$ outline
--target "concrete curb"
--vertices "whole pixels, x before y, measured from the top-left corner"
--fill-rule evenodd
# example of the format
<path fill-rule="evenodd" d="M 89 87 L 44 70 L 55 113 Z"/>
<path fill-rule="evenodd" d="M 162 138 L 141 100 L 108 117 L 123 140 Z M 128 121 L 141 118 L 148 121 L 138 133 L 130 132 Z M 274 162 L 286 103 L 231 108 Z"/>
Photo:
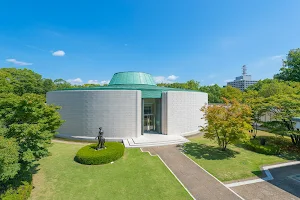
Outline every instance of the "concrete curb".
<path fill-rule="evenodd" d="M 194 200 L 196 200 L 194 197 L 184 185 L 179 179 L 172 171 L 166 164 L 159 155 L 153 155 L 148 151 L 143 151 L 142 147 L 141 149 L 140 147 L 141 152 L 148 153 L 149 153 L 150 156 L 157 156 L 167 168 L 178 181 L 182 186 L 188 193 L 192 198 Z"/>
<path fill-rule="evenodd" d="M 262 167 L 263 170 L 267 177 L 263 178 L 256 179 L 245 181 L 238 182 L 227 184 L 224 185 L 229 188 L 234 187 L 250 184 L 262 182 L 267 181 L 273 180 L 274 179 L 270 171 L 268 170 L 270 169 L 282 167 L 295 165 L 300 164 L 300 161 L 293 161 L 295 162 L 290 162 L 279 164 L 268 166 Z"/>

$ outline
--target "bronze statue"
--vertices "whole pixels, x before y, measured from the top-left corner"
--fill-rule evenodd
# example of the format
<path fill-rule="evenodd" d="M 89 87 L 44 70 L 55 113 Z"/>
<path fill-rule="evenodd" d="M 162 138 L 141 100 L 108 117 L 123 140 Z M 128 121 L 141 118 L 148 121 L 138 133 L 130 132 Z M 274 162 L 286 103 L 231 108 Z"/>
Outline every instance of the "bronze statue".
<path fill-rule="evenodd" d="M 104 143 L 105 145 L 105 138 L 103 136 L 104 132 L 102 131 L 102 127 L 99 128 L 99 133 L 97 137 L 94 139 L 98 139 L 98 143 L 96 149 L 97 150 L 104 149 L 105 148 Z"/>

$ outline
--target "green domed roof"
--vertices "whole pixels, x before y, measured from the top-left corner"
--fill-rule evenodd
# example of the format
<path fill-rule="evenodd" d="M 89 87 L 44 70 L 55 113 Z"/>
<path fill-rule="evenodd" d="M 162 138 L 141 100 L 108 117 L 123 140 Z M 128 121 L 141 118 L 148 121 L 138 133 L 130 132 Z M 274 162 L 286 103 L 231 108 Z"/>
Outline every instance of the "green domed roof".
<path fill-rule="evenodd" d="M 117 74 L 116 72 L 110 81 L 109 85 L 127 85 L 131 84 L 136 85 L 156 85 L 156 84 L 152 76 L 149 74 L 141 72 L 118 72 Z"/>

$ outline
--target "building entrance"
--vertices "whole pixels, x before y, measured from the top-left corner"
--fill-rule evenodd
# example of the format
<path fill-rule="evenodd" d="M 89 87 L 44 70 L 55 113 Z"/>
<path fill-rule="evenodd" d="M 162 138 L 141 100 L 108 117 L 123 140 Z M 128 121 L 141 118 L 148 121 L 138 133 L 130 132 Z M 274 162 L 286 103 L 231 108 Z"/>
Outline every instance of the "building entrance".
<path fill-rule="evenodd" d="M 143 116 L 142 129 L 143 127 L 142 133 L 161 133 L 161 99 L 143 99 Z"/>

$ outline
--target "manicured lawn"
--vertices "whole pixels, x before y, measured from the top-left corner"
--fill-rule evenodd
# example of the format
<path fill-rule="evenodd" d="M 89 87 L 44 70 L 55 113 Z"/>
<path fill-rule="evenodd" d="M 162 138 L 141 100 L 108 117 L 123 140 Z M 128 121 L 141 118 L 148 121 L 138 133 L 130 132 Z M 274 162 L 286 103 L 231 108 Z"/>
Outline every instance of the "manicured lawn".
<path fill-rule="evenodd" d="M 147 153 L 143 153 L 138 149 L 125 149 L 125 153 L 123 157 L 112 164 L 97 166 L 90 166 L 78 164 L 73 160 L 76 153 L 84 144 L 71 144 L 55 143 L 50 149 L 52 155 L 39 161 L 39 169 L 38 173 L 34 175 L 33 181 L 34 187 L 30 199 L 35 200 L 42 200 L 53 199 L 57 200 L 64 199 L 80 200 L 87 199 L 107 199 L 111 200 L 124 199 L 192 199 L 171 173 L 160 160 L 158 157 L 152 157 Z"/>
<path fill-rule="evenodd" d="M 294 159 L 298 157 L 299 160 L 300 155 L 286 156 L 284 157 L 272 156 L 256 153 L 234 145 L 229 145 L 226 152 L 221 151 L 214 142 L 211 141 L 200 136 L 189 138 L 192 143 L 185 144 L 184 153 L 213 175 L 222 181 L 228 181 L 242 179 L 261 175 L 260 167 L 264 165 L 271 164 L 286 162 L 290 159 Z M 258 136 L 272 136 L 274 135 L 263 131 L 259 131 Z"/>

